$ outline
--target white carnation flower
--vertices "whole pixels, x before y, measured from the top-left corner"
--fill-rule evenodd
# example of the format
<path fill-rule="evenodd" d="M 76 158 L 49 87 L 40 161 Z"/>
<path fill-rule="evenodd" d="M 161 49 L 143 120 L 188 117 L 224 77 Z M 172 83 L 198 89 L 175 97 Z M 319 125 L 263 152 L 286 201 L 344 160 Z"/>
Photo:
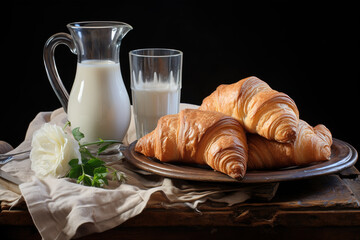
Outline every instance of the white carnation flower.
<path fill-rule="evenodd" d="M 69 161 L 75 158 L 80 159 L 79 145 L 72 137 L 65 133 L 63 129 L 58 126 L 53 124 L 45 123 L 42 127 L 33 134 L 32 143 L 31 142 L 32 149 L 30 154 L 31 164 L 31 168 L 35 173 L 38 177 L 42 178 L 48 176 L 52 176 L 58 178 L 65 176 L 70 170 Z"/>

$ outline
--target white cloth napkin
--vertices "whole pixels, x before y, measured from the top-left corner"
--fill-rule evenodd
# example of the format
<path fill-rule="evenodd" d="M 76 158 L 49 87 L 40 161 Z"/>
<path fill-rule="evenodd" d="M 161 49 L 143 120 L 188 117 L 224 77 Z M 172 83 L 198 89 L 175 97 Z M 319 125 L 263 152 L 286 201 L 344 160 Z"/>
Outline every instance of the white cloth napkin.
<path fill-rule="evenodd" d="M 231 205 L 243 202 L 252 197 L 271 199 L 274 195 L 278 187 L 277 183 L 258 185 L 246 185 L 199 183 L 171 179 L 151 174 L 135 168 L 119 155 L 106 156 L 103 160 L 113 167 L 125 173 L 127 177 L 127 182 L 120 185 L 112 180 L 106 189 L 82 186 L 74 183 L 68 179 L 56 179 L 52 178 L 38 179 L 30 169 L 30 159 L 9 162 L 0 169 L 24 182 L 19 186 L 22 196 L 8 190 L 4 187 L 0 188 L 0 201 L 5 201 L 14 204 L 25 199 L 28 209 L 39 232 L 44 239 L 68 239 L 83 236 L 95 232 L 101 232 L 112 228 L 141 213 L 155 192 L 162 192 L 164 197 L 153 200 L 160 201 L 167 206 L 175 206 L 180 203 L 196 210 L 198 205 L 208 200 L 221 202 Z M 52 112 L 40 112 L 30 124 L 24 142 L 12 152 L 30 149 L 30 144 L 33 132 L 48 121 L 64 127 L 67 117 L 61 108 Z M 123 142 L 128 144 L 135 140 L 135 132 L 134 121 L 132 118 L 129 130 Z M 181 104 L 180 109 L 189 108 L 196 108 L 199 106 L 188 104 Z"/>

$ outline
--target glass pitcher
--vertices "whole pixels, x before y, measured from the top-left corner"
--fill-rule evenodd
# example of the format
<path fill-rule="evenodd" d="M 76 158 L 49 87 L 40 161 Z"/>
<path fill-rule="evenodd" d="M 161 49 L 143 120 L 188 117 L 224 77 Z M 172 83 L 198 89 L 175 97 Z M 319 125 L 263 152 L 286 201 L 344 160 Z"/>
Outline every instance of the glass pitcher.
<path fill-rule="evenodd" d="M 85 134 L 84 142 L 91 142 L 100 139 L 117 140 L 122 141 L 129 127 L 130 119 L 130 106 L 129 97 L 123 81 L 120 69 L 119 56 L 120 45 L 123 38 L 132 28 L 130 25 L 120 22 L 111 22 L 98 21 L 94 22 L 77 22 L 68 24 L 67 27 L 71 34 L 63 33 L 57 33 L 49 38 L 44 47 L 43 57 L 46 71 L 50 82 L 65 111 L 68 115 L 68 119 L 71 123 L 72 128 L 80 127 L 80 131 Z M 55 49 L 58 44 L 66 44 L 75 55 L 76 53 L 78 59 L 75 79 L 69 96 L 60 78 L 55 65 L 54 54 Z"/>

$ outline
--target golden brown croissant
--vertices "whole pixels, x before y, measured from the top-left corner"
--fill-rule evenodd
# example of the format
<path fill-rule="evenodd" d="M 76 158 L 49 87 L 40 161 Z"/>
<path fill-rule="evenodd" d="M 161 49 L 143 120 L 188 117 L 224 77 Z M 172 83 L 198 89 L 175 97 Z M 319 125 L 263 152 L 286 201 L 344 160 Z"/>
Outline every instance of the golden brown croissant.
<path fill-rule="evenodd" d="M 256 134 L 248 134 L 248 152 L 249 156 L 248 165 L 248 169 L 268 169 L 292 166 L 299 166 L 308 164 L 312 162 L 324 161 L 329 159 L 331 154 L 332 136 L 330 131 L 323 125 L 319 124 L 313 128 L 303 120 L 300 120 L 297 131 L 297 136 L 294 142 L 290 143 L 281 143 L 268 140 Z"/>
<path fill-rule="evenodd" d="M 299 113 L 297 107 L 292 99 L 286 94 L 271 89 L 268 84 L 256 77 L 248 77 L 233 84 L 227 85 L 221 85 L 210 95 L 204 99 L 199 109 L 204 110 L 217 111 L 233 117 L 240 121 L 240 122 L 248 132 L 256 133 L 268 139 L 283 142 L 289 142 L 294 140 L 296 136 L 296 129 L 299 119 Z"/>
<path fill-rule="evenodd" d="M 215 170 L 226 174 L 233 178 L 240 179 L 245 175 L 247 164 L 247 143 L 245 131 L 238 121 L 221 113 L 215 112 L 204 111 L 193 109 L 186 109 L 175 115 L 167 115 L 159 119 L 156 129 L 138 140 L 134 150 L 147 156 L 156 158 L 164 162 L 175 161 L 202 164 L 207 164 Z"/>

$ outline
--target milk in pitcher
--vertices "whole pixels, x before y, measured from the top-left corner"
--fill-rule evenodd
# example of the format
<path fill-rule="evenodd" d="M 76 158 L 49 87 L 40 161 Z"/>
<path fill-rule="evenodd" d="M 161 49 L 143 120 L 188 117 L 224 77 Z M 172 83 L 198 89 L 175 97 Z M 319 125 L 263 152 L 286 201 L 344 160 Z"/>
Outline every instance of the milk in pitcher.
<path fill-rule="evenodd" d="M 71 92 L 68 105 L 68 118 L 73 128 L 80 127 L 80 131 L 85 134 L 84 142 L 98 141 L 98 138 L 112 140 L 123 140 L 130 122 L 130 105 L 128 95 L 119 70 L 121 65 L 112 61 L 100 60 L 88 60 L 78 64 L 74 83 Z"/>

